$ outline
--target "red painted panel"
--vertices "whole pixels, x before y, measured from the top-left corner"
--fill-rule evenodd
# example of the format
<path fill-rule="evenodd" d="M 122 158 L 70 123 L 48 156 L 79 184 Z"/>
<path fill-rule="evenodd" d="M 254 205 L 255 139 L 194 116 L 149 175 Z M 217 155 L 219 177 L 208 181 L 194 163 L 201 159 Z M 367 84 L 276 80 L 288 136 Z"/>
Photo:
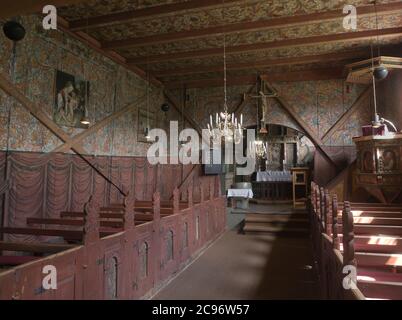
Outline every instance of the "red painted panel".
<path fill-rule="evenodd" d="M 156 253 L 153 238 L 152 223 L 147 223 L 136 228 L 137 230 L 137 239 L 134 248 L 133 246 L 134 254 L 134 259 L 135 273 L 133 279 L 134 294 L 134 298 L 139 298 L 143 296 L 149 292 L 154 286 L 155 268 L 160 267 L 155 265 L 158 261 L 155 259 Z M 141 263 L 143 262 L 142 258 L 142 254 L 148 254 L 146 272 L 141 273 L 142 268 Z M 147 245 L 147 252 L 142 251 L 144 243 Z"/>
<path fill-rule="evenodd" d="M 76 289 L 77 281 L 76 277 L 79 272 L 77 269 L 77 256 L 82 249 L 82 248 L 76 248 L 50 256 L 42 260 L 42 271 L 45 266 L 50 265 L 54 266 L 57 271 L 57 290 L 42 290 L 42 293 L 40 295 L 42 300 L 46 300 L 50 299 L 55 300 L 60 300 L 69 299 L 67 300 L 77 299 L 76 294 Z M 43 279 L 46 275 L 41 273 Z"/>
<path fill-rule="evenodd" d="M 11 300 L 15 298 L 14 296 L 15 288 L 15 280 L 14 271 L 13 269 L 8 271 L 3 271 L 0 275 L 0 300 Z"/>
<path fill-rule="evenodd" d="M 42 270 L 42 261 L 38 259 L 38 261 L 19 266 L 15 268 L 14 287 L 14 292 L 13 294 L 16 299 L 20 299 L 27 300 L 27 299 L 34 300 L 40 300 L 43 291 L 42 284 L 43 277 Z"/>
<path fill-rule="evenodd" d="M 114 298 L 123 299 L 142 298 L 171 277 L 211 240 L 215 238 L 224 231 L 226 215 L 224 198 L 215 198 L 181 211 L 177 214 L 161 218 L 135 227 L 108 237 L 90 242 L 85 246 L 79 247 L 26 264 L 22 265 L 0 275 L 0 299 L 110 299 Z M 58 272 L 58 290 L 45 291 L 42 287 L 43 274 L 42 270 L 45 265 L 54 265 Z M 184 228 L 186 222 L 188 229 L 188 246 L 184 246 L 185 235 Z M 173 253 L 168 245 L 170 241 L 169 232 L 173 233 L 172 245 Z M 197 240 L 197 217 L 199 217 L 198 236 Z M 209 218 L 207 223 L 206 215 L 209 211 Z M 144 252 L 144 243 L 146 247 Z"/>

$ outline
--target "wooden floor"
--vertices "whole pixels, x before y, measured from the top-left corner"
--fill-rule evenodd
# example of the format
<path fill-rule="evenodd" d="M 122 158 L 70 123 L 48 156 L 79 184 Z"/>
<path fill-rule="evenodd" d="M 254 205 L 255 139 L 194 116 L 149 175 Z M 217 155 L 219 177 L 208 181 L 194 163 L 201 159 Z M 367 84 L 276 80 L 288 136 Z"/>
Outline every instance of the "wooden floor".
<path fill-rule="evenodd" d="M 153 298 L 170 300 L 179 299 L 281 299 L 318 299 L 318 292 L 315 276 L 311 268 L 313 264 L 311 246 L 309 236 L 302 234 L 290 234 L 284 235 L 272 233 L 268 234 L 260 232 L 248 234 L 242 234 L 235 230 L 227 232 L 216 242 L 197 260 L 179 275 Z M 283 206 L 277 207 L 271 206 L 250 207 L 252 212 L 283 214 L 290 213 L 292 208 Z"/>

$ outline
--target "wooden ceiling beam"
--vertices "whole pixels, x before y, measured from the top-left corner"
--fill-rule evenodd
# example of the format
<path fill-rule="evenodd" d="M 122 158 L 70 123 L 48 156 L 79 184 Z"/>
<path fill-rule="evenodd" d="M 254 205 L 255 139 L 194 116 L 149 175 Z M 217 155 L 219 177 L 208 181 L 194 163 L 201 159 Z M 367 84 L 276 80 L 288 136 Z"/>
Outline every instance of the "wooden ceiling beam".
<path fill-rule="evenodd" d="M 133 20 L 137 20 L 151 17 L 154 18 L 184 11 L 204 9 L 209 9 L 219 7 L 223 7 L 223 3 L 221 1 L 211 0 L 192 0 L 194 1 L 189 1 L 156 6 L 139 9 L 123 12 L 110 14 L 84 19 L 78 20 L 71 22 L 71 27 L 73 31 L 91 29 L 114 24 L 121 24 L 129 22 Z M 224 6 L 229 6 L 237 2 L 244 2 L 240 0 L 225 0 Z"/>
<path fill-rule="evenodd" d="M 9 18 L 38 12 L 42 12 L 43 7 L 50 4 L 59 7 L 63 6 L 79 4 L 80 3 L 85 2 L 85 0 L 51 0 L 53 1 L 45 0 L 17 0 L 19 1 L 11 0 L 2 0 L 1 3 L 0 17 L 1 19 L 5 18 Z"/>
<path fill-rule="evenodd" d="M 234 70 L 255 69 L 269 67 L 273 66 L 288 65 L 326 62 L 331 61 L 338 61 L 340 60 L 364 58 L 368 57 L 370 53 L 367 49 L 361 49 L 359 50 L 347 51 L 343 52 L 301 56 L 285 58 L 271 59 L 253 62 L 228 64 L 227 66 L 227 70 Z M 220 72 L 224 70 L 223 65 L 214 65 L 216 66 L 202 67 L 191 67 L 178 69 L 160 70 L 150 72 L 155 76 L 160 77 L 166 77 L 180 75 L 196 74 L 214 72 Z"/>
<path fill-rule="evenodd" d="M 226 52 L 229 54 L 233 54 L 266 50 L 290 47 L 306 46 L 316 44 L 323 44 L 342 41 L 342 42 L 349 41 L 369 39 L 376 37 L 394 36 L 398 36 L 402 35 L 402 27 L 396 27 L 377 30 L 369 30 L 323 35 L 281 40 L 262 43 L 249 44 L 227 47 Z M 140 65 L 146 62 L 149 63 L 155 63 L 178 60 L 197 58 L 204 58 L 214 56 L 219 56 L 223 54 L 223 48 L 212 48 L 210 49 L 206 49 L 184 52 L 177 52 L 173 53 L 127 59 L 128 64 Z"/>
<path fill-rule="evenodd" d="M 65 152 L 69 150 L 69 149 L 73 149 L 81 143 L 86 138 L 92 134 L 94 134 L 102 128 L 110 124 L 113 120 L 117 119 L 126 113 L 131 112 L 136 109 L 139 105 L 145 101 L 146 95 L 137 98 L 133 103 L 128 104 L 119 110 L 107 116 L 90 127 L 84 131 L 78 134 L 67 141 L 62 145 L 54 149 L 52 152 Z"/>
<path fill-rule="evenodd" d="M 116 52 L 109 50 L 105 50 L 101 48 L 101 44 L 96 39 L 84 32 L 80 31 L 75 32 L 70 30 L 70 23 L 64 19 L 58 16 L 59 25 L 59 29 L 74 38 L 80 41 L 93 50 L 117 63 L 127 69 L 133 72 L 143 79 L 148 81 L 148 77 L 147 73 L 140 68 L 134 65 L 127 64 L 127 60 L 122 56 Z M 154 85 L 159 87 L 164 86 L 159 80 L 152 76 L 150 76 L 149 81 Z"/>
<path fill-rule="evenodd" d="M 309 81 L 313 81 L 335 79 L 341 79 L 345 78 L 344 71 L 344 67 L 335 67 L 333 68 L 322 68 L 300 71 L 286 72 L 266 74 L 263 74 L 260 76 L 262 80 L 272 82 L 286 82 Z"/>
<path fill-rule="evenodd" d="M 370 97 L 372 93 L 372 87 L 371 85 L 365 89 L 360 95 L 349 109 L 340 117 L 322 137 L 321 140 L 325 143 L 329 142 L 328 141 L 336 131 L 340 130 L 345 124 L 353 115 L 356 112 L 362 107 L 365 106 L 367 109 L 367 105 L 366 103 L 367 101 Z"/>
<path fill-rule="evenodd" d="M 175 89 L 182 88 L 183 84 L 185 84 L 187 88 L 194 88 L 217 87 L 223 87 L 224 83 L 223 78 L 211 78 L 213 79 L 190 80 L 183 80 L 171 82 L 166 82 L 165 87 L 169 89 Z M 255 75 L 247 76 L 233 77 L 227 78 L 227 86 L 246 85 L 251 85 L 255 83 Z"/>
<path fill-rule="evenodd" d="M 183 111 L 180 107 L 180 103 L 173 93 L 166 89 L 164 92 L 165 99 L 169 102 L 169 104 L 173 106 L 173 107 L 179 114 L 179 115 L 183 117 L 185 121 L 186 121 L 196 130 L 200 137 L 202 142 L 205 140 L 206 145 L 207 144 L 209 143 L 202 134 L 202 132 L 203 128 L 189 115 L 188 114 L 184 108 L 183 107 Z"/>
<path fill-rule="evenodd" d="M 323 147 L 324 147 L 324 143 L 315 133 L 308 123 L 303 120 L 300 116 L 294 109 L 288 101 L 279 94 L 275 98 L 282 107 L 305 133 L 317 149 L 329 163 L 337 169 L 338 167 L 337 165 Z M 271 92 L 279 92 L 272 86 L 273 85 L 266 80 L 265 85 Z"/>
<path fill-rule="evenodd" d="M 0 74 L 0 88 L 7 94 L 15 99 L 19 103 L 34 117 L 60 140 L 69 146 L 65 151 L 72 149 L 75 153 L 80 154 L 87 154 L 87 152 L 82 146 L 78 145 L 71 145 L 72 138 L 62 129 L 44 112 L 42 107 L 37 105 L 25 96 L 18 87 L 9 80 L 5 74 Z"/>
<path fill-rule="evenodd" d="M 237 117 L 242 111 L 245 106 L 250 99 L 249 100 L 248 95 L 252 94 L 258 84 L 258 76 L 256 80 L 255 78 L 256 83 L 252 86 L 249 89 L 243 96 L 241 102 L 230 112 L 235 114 Z"/>
<path fill-rule="evenodd" d="M 185 111 L 186 110 L 181 110 L 180 106 L 180 102 L 176 99 L 175 95 L 168 90 L 164 90 L 164 95 L 166 99 L 180 115 L 181 116 L 183 116 L 186 121 L 197 131 L 200 136 L 202 136 L 202 129 L 197 122 L 194 121 Z"/>
<path fill-rule="evenodd" d="M 316 69 L 310 70 L 289 72 L 283 73 L 284 72 L 277 73 L 265 74 L 260 76 L 262 80 L 274 82 L 286 82 L 309 81 L 313 81 L 335 79 L 341 79 L 345 78 L 344 73 L 344 68 L 342 67 L 334 68 Z M 165 83 L 165 86 L 170 89 L 182 88 L 183 84 L 185 84 L 187 88 L 195 88 L 218 87 L 223 86 L 223 78 L 211 78 L 213 79 L 190 80 L 183 80 Z M 232 77 L 228 77 L 227 82 L 227 86 L 246 85 L 251 85 L 255 84 L 256 79 L 255 75 L 245 75 L 247 76 Z"/>
<path fill-rule="evenodd" d="M 320 12 L 302 15 L 287 16 L 269 19 L 270 20 L 250 21 L 210 27 L 202 29 L 196 29 L 185 31 L 162 34 L 158 34 L 149 36 L 109 41 L 102 43 L 102 46 L 107 49 L 113 49 L 130 48 L 151 45 L 155 45 L 186 40 L 191 40 L 206 37 L 243 32 L 248 32 L 264 30 L 275 28 L 323 21 L 337 19 L 341 19 L 345 16 L 341 9 L 337 9 L 324 12 Z M 379 4 L 376 11 L 380 14 L 396 12 L 402 10 L 402 2 L 393 3 Z M 357 11 L 360 17 L 375 14 L 375 10 L 373 5 L 357 7 Z"/>

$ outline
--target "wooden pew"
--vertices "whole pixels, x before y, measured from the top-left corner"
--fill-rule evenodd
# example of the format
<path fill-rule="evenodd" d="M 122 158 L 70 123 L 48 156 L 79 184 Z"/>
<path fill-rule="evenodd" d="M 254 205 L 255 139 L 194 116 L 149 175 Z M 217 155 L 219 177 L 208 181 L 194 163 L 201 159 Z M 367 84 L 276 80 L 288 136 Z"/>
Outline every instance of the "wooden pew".
<path fill-rule="evenodd" d="M 81 241 L 83 236 L 83 231 L 79 230 L 72 230 L 50 229 L 28 228 L 17 228 L 5 227 L 0 229 L 0 234 L 16 234 L 25 235 L 44 236 L 57 237 L 61 237 L 68 241 Z M 113 234 L 122 230 L 119 229 L 109 230 L 104 229 L 99 231 L 100 237 L 105 237 Z"/>
<path fill-rule="evenodd" d="M 355 233 L 359 235 L 379 235 L 398 236 L 398 237 L 402 236 L 402 226 L 386 225 L 372 225 L 360 224 L 356 224 L 354 227 Z M 341 233 L 343 229 L 343 225 L 339 225 L 338 228 L 338 233 Z"/>
<path fill-rule="evenodd" d="M 364 252 L 385 253 L 389 253 L 402 252 L 402 237 L 388 236 L 361 235 L 355 235 L 354 244 L 356 252 Z M 340 242 L 342 240 L 343 235 L 339 235 Z M 341 243 L 340 249 L 342 252 L 343 248 Z"/>
<path fill-rule="evenodd" d="M 373 252 L 370 247 L 366 245 L 362 246 L 355 245 L 355 234 L 367 234 L 372 237 L 376 236 L 381 240 L 381 235 L 398 236 L 396 241 L 400 243 L 400 238 L 402 226 L 388 225 L 364 225 L 354 224 L 355 217 L 353 215 L 352 210 L 349 204 L 345 201 L 343 213 L 343 235 L 342 239 L 343 243 L 343 253 L 348 256 L 347 260 L 357 262 L 357 284 L 365 296 L 372 298 L 393 299 L 397 298 L 402 299 L 402 273 L 395 273 L 402 270 L 402 253 L 400 246 L 394 246 L 390 249 L 389 242 L 383 241 L 387 244 L 374 243 L 377 251 L 383 251 L 382 247 L 387 247 L 387 252 Z M 345 251 L 345 243 L 348 243 L 349 249 Z M 390 236 L 385 239 L 392 239 Z M 361 244 L 362 238 L 359 239 Z M 352 251 L 349 247 L 353 247 Z"/>
<path fill-rule="evenodd" d="M 385 205 L 379 206 L 375 206 L 370 204 L 362 205 L 354 205 L 352 202 L 350 205 L 353 211 L 354 210 L 359 211 L 363 211 L 386 212 L 397 212 L 401 214 L 402 217 L 402 206 L 389 206 Z M 343 204 L 340 203 L 339 206 L 340 209 L 343 209 Z"/>
<path fill-rule="evenodd" d="M 0 265 L 2 269 L 7 269 L 7 267 L 11 267 L 16 266 L 33 261 L 39 259 L 45 254 L 54 254 L 62 251 L 71 249 L 75 247 L 75 245 L 64 244 L 42 243 L 35 243 L 13 242 L 0 241 L 0 251 L 29 253 L 34 255 L 26 255 L 22 256 L 18 255 L 0 255 Z"/>
<path fill-rule="evenodd" d="M 154 216 L 150 213 L 139 213 L 135 212 L 135 221 L 141 222 L 145 222 L 152 221 Z M 99 213 L 100 219 L 123 219 L 124 214 L 119 212 L 116 212 L 112 213 Z M 80 212 L 63 212 L 60 214 L 61 218 L 82 218 L 84 217 L 84 213 Z M 168 214 L 161 214 L 162 217 L 169 216 Z"/>
<path fill-rule="evenodd" d="M 84 225 L 84 220 L 82 219 L 68 219 L 46 218 L 27 218 L 27 225 L 53 225 L 68 226 L 83 227 Z M 123 222 L 121 221 L 105 221 L 101 220 L 100 222 L 100 226 L 102 227 L 117 228 L 122 228 L 123 226 Z"/>
<path fill-rule="evenodd" d="M 16 242 L 12 242 L 0 241 L 0 251 L 10 251 L 21 252 L 44 253 L 56 253 L 62 251 L 71 249 L 75 247 L 75 245 L 68 244 L 48 243 L 34 243 Z"/>
<path fill-rule="evenodd" d="M 0 255 L 0 266 L 17 266 L 26 263 L 36 260 L 40 259 L 40 257 L 36 256 L 7 256 L 2 255 L 1 257 Z"/>
<path fill-rule="evenodd" d="M 100 209 L 100 213 L 122 213 L 125 209 L 121 206 L 111 206 L 109 207 L 103 207 Z M 142 206 L 144 207 L 139 206 L 135 206 L 134 208 L 135 212 L 141 212 L 146 213 L 146 212 L 150 213 L 154 210 L 152 206 Z M 161 207 L 161 214 L 164 215 L 172 215 L 173 213 L 173 208 L 163 207 Z"/>
<path fill-rule="evenodd" d="M 381 210 L 383 211 L 371 210 L 357 210 L 354 208 L 352 208 L 352 213 L 354 217 L 379 217 L 390 218 L 402 218 L 402 214 L 400 212 Z M 338 215 L 342 216 L 342 210 L 338 210 Z"/>
<path fill-rule="evenodd" d="M 82 242 L 86 235 L 86 230 L 91 230 L 91 239 L 94 239 L 94 234 L 104 237 L 123 231 L 126 224 L 125 220 L 127 216 L 126 208 L 123 204 L 114 206 L 100 208 L 96 206 L 91 196 L 91 200 L 85 206 L 91 213 L 91 217 L 87 219 L 87 214 L 84 212 L 62 212 L 59 218 L 37 218 L 33 217 L 26 220 L 29 227 L 23 228 L 16 228 L 8 227 L 0 228 L 0 235 L 8 234 L 29 235 L 37 236 L 60 237 L 69 242 Z M 32 252 L 35 256 L 0 256 L 0 266 L 5 265 L 17 265 L 40 258 L 36 254 L 41 253 L 54 253 L 65 250 L 74 246 L 62 244 L 39 244 L 8 242 L 2 241 L 0 244 L 0 251 L 9 251 Z M 155 209 L 153 202 L 146 202 L 135 204 L 134 201 L 129 202 L 134 208 L 133 225 L 138 225 L 144 223 L 153 221 Z M 192 202 L 192 196 L 189 197 L 189 202 L 184 202 L 177 204 L 177 190 L 173 201 L 165 202 L 166 207 L 160 208 L 158 199 L 157 219 L 173 214 L 174 210 L 187 208 Z M 86 226 L 89 222 L 91 225 L 98 219 L 99 223 L 95 232 L 90 228 Z M 46 226 L 45 229 L 30 227 L 35 225 Z"/>
<path fill-rule="evenodd" d="M 135 207 L 152 207 L 152 201 L 137 201 L 139 200 L 135 201 Z M 161 201 L 161 207 L 164 208 L 173 208 L 173 200 L 169 201 Z M 181 201 L 179 204 L 180 209 L 184 209 L 188 208 L 188 202 Z M 121 206 L 121 204 L 111 204 L 111 206 Z"/>
<path fill-rule="evenodd" d="M 384 203 L 371 203 L 353 202 L 349 202 L 351 207 L 360 207 L 358 206 L 365 207 L 377 207 L 396 208 L 402 208 L 402 204 L 398 203 L 382 204 Z M 341 206 L 344 204 L 340 203 Z"/>
<path fill-rule="evenodd" d="M 384 217 L 367 216 L 365 217 L 358 216 L 352 215 L 354 216 L 353 220 L 355 225 L 379 225 L 398 226 L 402 226 L 402 218 Z M 337 217 L 340 225 L 342 221 L 341 217 Z"/>
<path fill-rule="evenodd" d="M 358 287 L 366 298 L 402 299 L 402 242 L 402 209 L 401 204 L 386 206 L 382 204 L 344 203 L 338 205 L 336 197 L 332 197 L 332 203 L 328 207 L 325 196 L 329 192 L 312 183 L 311 190 L 311 201 L 310 206 L 312 214 L 317 218 L 312 221 L 313 234 L 322 231 L 323 239 L 327 237 L 336 252 L 338 248 L 343 255 L 343 265 L 357 265 L 357 283 Z M 329 263 L 328 248 L 315 245 L 314 249 L 326 253 L 318 259 L 320 265 Z M 351 290 L 344 290 L 344 297 L 352 297 Z M 324 283 L 326 288 L 339 286 L 339 284 L 333 284 Z M 342 270 L 332 269 L 332 272 L 341 274 Z M 329 281 L 341 281 L 333 278 Z M 320 241 L 316 236 L 314 241 Z M 322 277 L 322 268 L 320 273 Z"/>

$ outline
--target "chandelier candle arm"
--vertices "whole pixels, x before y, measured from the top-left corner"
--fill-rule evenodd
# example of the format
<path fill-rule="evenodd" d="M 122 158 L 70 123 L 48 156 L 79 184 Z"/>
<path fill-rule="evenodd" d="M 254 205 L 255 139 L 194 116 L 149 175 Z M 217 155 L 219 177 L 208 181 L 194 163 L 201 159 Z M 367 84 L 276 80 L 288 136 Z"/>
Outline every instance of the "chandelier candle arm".
<path fill-rule="evenodd" d="M 210 115 L 210 124 L 208 124 L 208 129 L 210 133 L 210 137 L 215 141 L 219 139 L 225 139 L 229 141 L 234 141 L 236 145 L 241 142 L 243 137 L 243 126 L 242 128 L 243 120 L 243 115 L 241 115 L 240 122 L 238 120 L 235 116 L 235 113 L 230 114 L 228 110 L 227 97 L 227 75 L 226 52 L 226 36 L 223 32 L 223 52 L 224 74 L 224 95 L 223 112 L 217 112 L 216 115 L 215 126 L 213 123 L 213 117 L 214 116 Z"/>

